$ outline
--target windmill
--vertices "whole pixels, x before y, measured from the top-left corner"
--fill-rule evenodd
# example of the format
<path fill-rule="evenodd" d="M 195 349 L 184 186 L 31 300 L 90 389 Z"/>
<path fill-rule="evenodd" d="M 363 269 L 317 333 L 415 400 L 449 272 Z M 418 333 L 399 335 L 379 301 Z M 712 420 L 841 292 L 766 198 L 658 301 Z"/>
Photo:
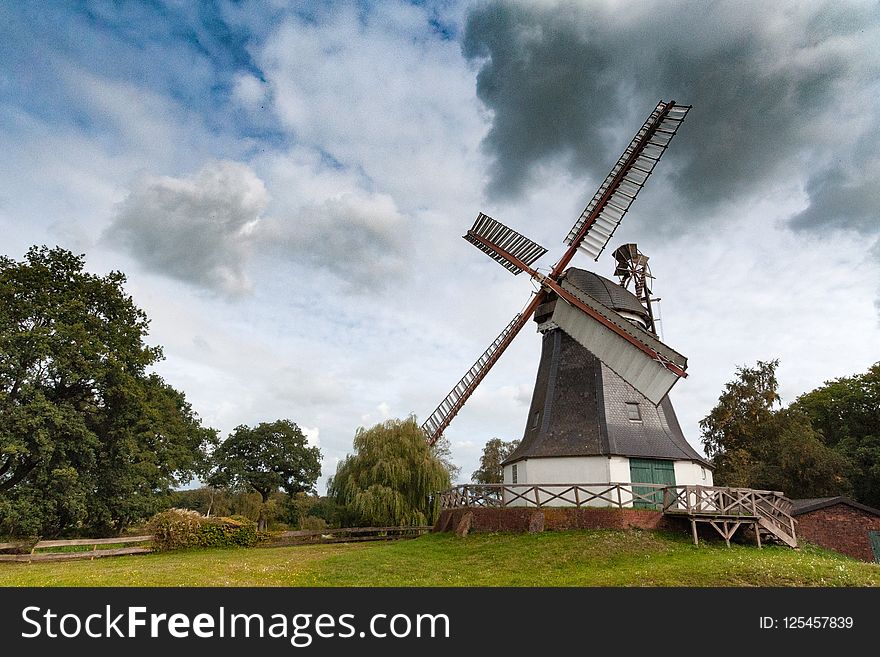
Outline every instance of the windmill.
<path fill-rule="evenodd" d="M 542 356 L 525 432 L 519 448 L 505 461 L 505 481 L 522 482 L 528 465 L 528 481 L 558 481 L 574 462 L 557 460 L 574 456 L 589 460 L 600 456 L 604 481 L 649 481 L 673 477 L 666 471 L 672 468 L 698 480 L 679 483 L 706 483 L 707 462 L 686 443 L 666 393 L 686 375 L 687 359 L 657 339 L 651 305 L 649 260 L 633 245 L 625 245 L 614 252 L 620 285 L 590 272 L 568 266 L 579 250 L 597 260 L 685 118 L 691 107 L 661 100 L 638 131 L 564 239 L 569 248 L 545 275 L 532 266 L 548 250 L 482 212 L 463 237 L 515 275 L 525 272 L 537 283 L 537 290 L 421 426 L 432 446 L 519 332 L 533 318 L 543 336 Z M 614 477 L 614 458 L 632 467 L 625 477 Z M 596 463 L 579 463 L 590 471 Z M 635 295 L 625 288 L 633 282 Z M 648 474 L 636 470 L 648 467 Z"/>
<path fill-rule="evenodd" d="M 616 263 L 614 274 L 620 279 L 620 285 L 628 289 L 630 283 L 633 284 L 635 294 L 644 307 L 648 314 L 647 330 L 657 335 L 651 298 L 650 279 L 653 279 L 648 264 L 649 257 L 640 252 L 636 244 L 632 243 L 623 245 L 614 251 L 613 255 Z"/>

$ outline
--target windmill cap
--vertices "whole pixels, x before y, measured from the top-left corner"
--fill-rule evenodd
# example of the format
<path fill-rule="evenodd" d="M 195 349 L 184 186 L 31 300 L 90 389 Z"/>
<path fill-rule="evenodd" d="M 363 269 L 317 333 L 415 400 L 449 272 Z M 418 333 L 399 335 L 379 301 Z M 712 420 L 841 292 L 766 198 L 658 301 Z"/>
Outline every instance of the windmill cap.
<path fill-rule="evenodd" d="M 565 271 L 564 278 L 581 291 L 595 299 L 604 305 L 620 312 L 635 314 L 647 319 L 648 313 L 637 297 L 631 292 L 617 283 L 587 270 L 571 267 Z"/>

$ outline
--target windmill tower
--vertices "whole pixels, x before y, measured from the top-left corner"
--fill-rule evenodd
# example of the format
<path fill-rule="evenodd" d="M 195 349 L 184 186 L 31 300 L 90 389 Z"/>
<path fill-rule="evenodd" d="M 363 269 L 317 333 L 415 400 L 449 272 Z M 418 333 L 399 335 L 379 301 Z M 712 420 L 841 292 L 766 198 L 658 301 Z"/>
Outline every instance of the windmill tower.
<path fill-rule="evenodd" d="M 646 257 L 631 243 L 614 251 L 619 284 L 589 271 L 568 266 L 579 250 L 597 260 L 691 107 L 660 101 L 646 120 L 566 236 L 567 250 L 546 275 L 531 266 L 547 249 L 481 212 L 464 238 L 516 275 L 525 271 L 540 285 L 522 312 L 516 315 L 421 426 L 430 444 L 436 441 L 509 344 L 530 319 L 534 319 L 542 336 L 542 349 L 533 396 L 522 441 L 504 463 L 505 484 L 626 482 L 712 485 L 710 465 L 686 442 L 667 394 L 678 379 L 686 376 L 687 358 L 658 340 L 651 302 L 651 276 Z"/>

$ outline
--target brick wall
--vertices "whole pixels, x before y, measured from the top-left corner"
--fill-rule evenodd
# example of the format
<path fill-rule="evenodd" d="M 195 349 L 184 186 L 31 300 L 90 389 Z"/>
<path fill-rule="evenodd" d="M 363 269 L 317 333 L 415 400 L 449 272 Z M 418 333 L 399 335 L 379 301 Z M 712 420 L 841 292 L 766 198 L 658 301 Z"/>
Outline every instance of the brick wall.
<path fill-rule="evenodd" d="M 658 511 L 641 509 L 551 507 L 543 508 L 506 507 L 502 508 L 462 508 L 442 511 L 433 531 L 456 531 L 469 513 L 470 517 L 465 523 L 469 532 L 487 532 L 500 531 L 523 532 L 534 531 L 539 527 L 544 530 L 590 529 L 606 528 L 611 529 L 681 529 L 681 524 Z"/>
<path fill-rule="evenodd" d="M 880 517 L 845 504 L 838 504 L 795 516 L 798 522 L 797 529 L 798 538 L 832 550 L 840 552 L 864 561 L 874 561 L 874 557 L 868 536 L 868 531 L 880 531 Z"/>

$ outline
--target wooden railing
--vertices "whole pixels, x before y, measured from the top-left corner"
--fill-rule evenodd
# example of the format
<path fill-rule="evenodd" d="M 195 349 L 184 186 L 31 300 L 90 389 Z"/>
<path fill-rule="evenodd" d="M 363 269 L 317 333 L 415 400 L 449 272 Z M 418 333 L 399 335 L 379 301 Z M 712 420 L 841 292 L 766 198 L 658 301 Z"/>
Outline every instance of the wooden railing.
<path fill-rule="evenodd" d="M 431 531 L 431 526 L 397 526 L 393 527 L 367 527 L 339 528 L 316 530 L 295 530 L 283 532 L 269 541 L 267 546 L 284 545 L 292 545 L 306 543 L 326 543 L 347 542 L 392 540 L 408 538 L 414 538 Z"/>
<path fill-rule="evenodd" d="M 41 541 L 24 547 L 22 542 L 0 543 L 0 551 L 18 550 L 26 553 L 0 553 L 0 561 L 29 562 L 81 559 L 148 553 L 152 551 L 148 544 L 154 536 L 145 535 L 95 539 L 51 540 Z M 409 526 L 407 527 L 373 527 L 331 528 L 319 530 L 302 530 L 286 531 L 261 544 L 268 547 L 289 545 L 390 540 L 414 538 L 431 531 L 432 526 Z M 43 552 L 41 550 L 71 547 L 92 547 L 92 550 Z M 116 547 L 101 549 L 100 545 L 141 544 L 128 547 Z"/>
<path fill-rule="evenodd" d="M 744 488 L 720 487 L 712 487 L 696 485 L 687 485 L 683 486 L 669 486 L 664 490 L 663 511 L 677 511 L 689 513 L 706 513 L 718 515 L 733 515 L 758 516 L 758 504 L 783 511 L 779 501 L 786 499 L 781 492 L 756 490 Z"/>
<path fill-rule="evenodd" d="M 466 507 L 489 507 L 524 506 L 529 507 L 562 506 L 605 506 L 624 508 L 643 505 L 653 507 L 662 504 L 665 486 L 660 484 L 602 483 L 555 484 L 467 484 L 456 486 L 440 493 L 441 510 Z"/>
<path fill-rule="evenodd" d="M 765 530 L 793 548 L 797 546 L 795 527 L 796 522 L 791 514 L 792 504 L 781 492 L 739 488 L 686 485 L 681 486 L 657 484 L 611 483 L 607 484 L 555 484 L 471 484 L 459 485 L 440 493 L 441 509 L 485 507 L 491 508 L 512 507 L 574 507 L 653 508 L 668 514 L 684 515 L 690 518 L 696 543 L 696 522 L 708 522 L 720 532 L 727 542 L 738 527 L 745 524 L 754 526 L 757 540 L 760 546 L 760 531 Z"/>
<path fill-rule="evenodd" d="M 735 519 L 754 519 L 756 533 L 763 529 L 792 547 L 796 547 L 797 543 L 795 526 L 797 522 L 792 515 L 792 503 L 782 492 L 750 489 L 744 488 L 695 486 L 668 486 L 664 492 L 663 512 L 668 513 L 684 514 L 697 519 L 701 517 Z"/>
<path fill-rule="evenodd" d="M 141 536 L 123 536 L 110 538 L 92 539 L 50 540 L 40 541 L 29 547 L 29 553 L 23 554 L 0 554 L 0 561 L 48 561 L 78 559 L 93 559 L 97 557 L 119 556 L 123 555 L 148 553 L 152 551 L 150 547 L 145 545 L 102 549 L 98 546 L 109 545 L 145 544 L 153 540 L 153 536 L 149 535 Z M 92 547 L 92 550 L 70 551 L 40 552 L 40 550 L 63 548 L 70 547 Z M 21 543 L 11 543 L 0 543 L 0 551 L 7 550 L 21 549 Z"/>
<path fill-rule="evenodd" d="M 791 514 L 792 503 L 782 492 L 750 489 L 744 488 L 695 486 L 685 486 L 667 487 L 664 492 L 663 511 L 668 512 L 681 512 L 689 514 L 699 514 L 762 517 L 783 527 L 788 527 L 793 536 L 795 522 Z"/>

